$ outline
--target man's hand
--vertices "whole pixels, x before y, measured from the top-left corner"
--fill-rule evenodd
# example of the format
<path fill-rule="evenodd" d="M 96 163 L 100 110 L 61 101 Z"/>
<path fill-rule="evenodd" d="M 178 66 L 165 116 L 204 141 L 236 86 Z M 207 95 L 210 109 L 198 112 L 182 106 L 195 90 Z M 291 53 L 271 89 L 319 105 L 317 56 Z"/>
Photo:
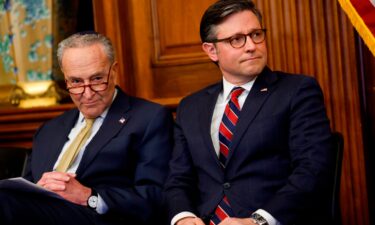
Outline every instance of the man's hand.
<path fill-rule="evenodd" d="M 196 217 L 187 217 L 185 218 L 184 218 L 180 220 L 175 224 L 177 225 L 205 225 L 203 221 L 200 218 Z"/>
<path fill-rule="evenodd" d="M 220 223 L 217 225 L 256 225 L 254 222 L 253 224 L 253 220 L 249 218 L 239 218 L 229 217 L 225 219 Z"/>
<path fill-rule="evenodd" d="M 41 179 L 36 183 L 39 185 L 59 195 L 63 198 L 67 200 L 77 204 L 86 206 L 88 197 L 91 195 L 91 189 L 80 184 L 75 178 L 75 174 L 59 172 L 53 171 L 55 172 L 48 172 L 44 173 Z"/>

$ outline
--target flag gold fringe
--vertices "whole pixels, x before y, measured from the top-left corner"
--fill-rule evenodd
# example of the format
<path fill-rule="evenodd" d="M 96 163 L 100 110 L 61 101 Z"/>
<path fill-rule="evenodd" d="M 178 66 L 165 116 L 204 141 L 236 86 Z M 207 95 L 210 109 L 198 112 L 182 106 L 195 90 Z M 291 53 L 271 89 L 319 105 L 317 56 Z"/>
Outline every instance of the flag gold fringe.
<path fill-rule="evenodd" d="M 338 0 L 342 8 L 348 16 L 353 25 L 356 29 L 374 56 L 375 56 L 375 37 L 366 25 L 360 15 L 359 15 L 350 1 L 351 0 Z"/>

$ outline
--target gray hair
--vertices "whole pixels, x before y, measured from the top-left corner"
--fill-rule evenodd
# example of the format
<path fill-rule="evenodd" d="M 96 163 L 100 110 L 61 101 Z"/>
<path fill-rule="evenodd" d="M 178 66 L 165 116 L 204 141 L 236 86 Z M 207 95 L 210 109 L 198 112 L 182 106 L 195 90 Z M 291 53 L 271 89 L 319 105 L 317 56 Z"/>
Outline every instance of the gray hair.
<path fill-rule="evenodd" d="M 57 55 L 57 57 L 60 68 L 62 68 L 62 58 L 65 50 L 71 48 L 76 48 L 90 46 L 96 44 L 101 44 L 104 48 L 104 50 L 111 64 L 114 62 L 115 58 L 115 54 L 112 43 L 111 43 L 110 39 L 103 35 L 98 33 L 92 32 L 88 33 L 88 32 L 84 33 L 77 33 L 70 36 L 62 41 L 58 44 Z"/>

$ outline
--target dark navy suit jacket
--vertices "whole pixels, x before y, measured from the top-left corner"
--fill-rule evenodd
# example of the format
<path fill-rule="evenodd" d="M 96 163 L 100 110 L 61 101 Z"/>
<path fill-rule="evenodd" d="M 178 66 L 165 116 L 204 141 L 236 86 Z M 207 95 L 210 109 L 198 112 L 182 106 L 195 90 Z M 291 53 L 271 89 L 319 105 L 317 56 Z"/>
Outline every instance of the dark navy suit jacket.
<path fill-rule="evenodd" d="M 171 114 L 165 107 L 140 99 L 129 96 L 119 90 L 101 127 L 87 147 L 77 170 L 77 180 L 84 185 L 95 189 L 104 200 L 109 208 L 108 214 L 122 218 L 126 221 L 141 224 L 150 220 L 159 209 L 162 201 L 162 190 L 168 170 L 168 162 L 170 158 L 172 147 L 172 139 L 173 119 Z M 34 138 L 32 154 L 25 177 L 30 181 L 37 182 L 44 172 L 51 171 L 65 143 L 72 128 L 77 120 L 79 112 L 76 108 L 46 123 L 39 129 Z"/>
<path fill-rule="evenodd" d="M 215 208 L 225 194 L 228 198 L 236 217 L 248 217 L 256 210 L 261 208 L 268 212 L 284 225 L 291 224 L 313 224 L 316 218 L 326 219 L 329 200 L 327 190 L 332 182 L 333 153 L 330 140 L 331 132 L 324 105 L 323 95 L 319 86 L 315 79 L 302 75 L 293 75 L 280 72 L 274 72 L 266 67 L 256 80 L 242 108 L 232 142 L 232 147 L 224 170 L 221 166 L 213 146 L 210 134 L 211 121 L 217 98 L 222 89 L 222 82 L 215 84 L 189 96 L 182 100 L 177 111 L 175 131 L 175 146 L 170 166 L 170 172 L 166 186 L 167 200 L 169 208 L 170 218 L 183 211 L 189 211 L 195 213 L 202 218 L 209 220 Z M 322 220 L 316 224 L 325 224 Z"/>

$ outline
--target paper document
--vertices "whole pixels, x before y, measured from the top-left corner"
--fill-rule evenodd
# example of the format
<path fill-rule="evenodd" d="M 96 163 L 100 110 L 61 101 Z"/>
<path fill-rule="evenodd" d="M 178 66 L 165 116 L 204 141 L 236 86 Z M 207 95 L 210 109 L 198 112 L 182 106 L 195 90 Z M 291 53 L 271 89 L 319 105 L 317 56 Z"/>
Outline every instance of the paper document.
<path fill-rule="evenodd" d="M 15 190 L 19 191 L 24 192 L 36 193 L 56 198 L 63 199 L 62 197 L 44 188 L 25 179 L 21 177 L 15 177 L 17 178 L 12 178 L 1 180 L 0 181 L 0 189 L 6 189 Z"/>

